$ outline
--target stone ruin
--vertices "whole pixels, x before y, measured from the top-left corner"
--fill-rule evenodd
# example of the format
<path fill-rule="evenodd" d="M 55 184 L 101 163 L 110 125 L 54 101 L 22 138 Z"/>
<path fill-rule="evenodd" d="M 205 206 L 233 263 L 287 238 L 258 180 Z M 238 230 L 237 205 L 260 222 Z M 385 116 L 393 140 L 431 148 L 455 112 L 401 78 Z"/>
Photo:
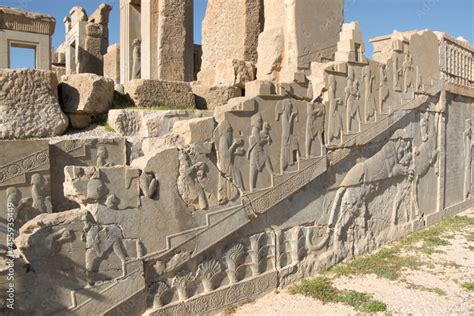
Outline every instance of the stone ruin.
<path fill-rule="evenodd" d="M 330 265 L 362 255 L 473 206 L 472 109 L 474 102 L 473 45 L 444 33 L 423 30 L 400 32 L 372 39 L 374 58 L 365 57 L 361 30 L 356 22 L 343 24 L 343 1 L 325 0 L 285 1 L 245 1 L 232 9 L 228 1 L 210 0 L 204 22 L 201 71 L 194 82 L 192 34 L 192 1 L 122 0 L 121 4 L 121 44 L 108 47 L 106 17 L 111 8 L 103 5 L 89 18 L 81 8 L 71 10 L 68 37 L 88 53 L 73 61 L 70 57 L 56 59 L 76 64 L 58 83 L 56 72 L 38 69 L 0 70 L 0 146 L 1 274 L 6 277 L 15 270 L 15 310 L 21 314 L 187 315 L 213 313 L 313 275 Z M 36 17 L 41 24 L 45 17 L 4 9 L 15 22 L 0 24 L 2 28 L 20 25 L 25 17 Z M 104 115 L 114 132 L 80 130 Z M 114 108 L 116 100 L 126 92 L 137 107 Z M 8 282 L 1 282 L 2 311 L 9 309 Z M 163 102 L 173 108 L 159 111 L 152 107 Z M 72 50 L 68 39 L 61 49 Z"/>

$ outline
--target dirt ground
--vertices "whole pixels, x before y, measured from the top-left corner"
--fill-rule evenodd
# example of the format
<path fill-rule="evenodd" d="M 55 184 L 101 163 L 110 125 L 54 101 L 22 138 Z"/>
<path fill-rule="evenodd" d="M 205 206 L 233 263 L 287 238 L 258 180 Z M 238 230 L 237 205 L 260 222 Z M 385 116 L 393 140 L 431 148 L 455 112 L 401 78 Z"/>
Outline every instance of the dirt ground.
<path fill-rule="evenodd" d="M 373 298 L 386 304 L 388 310 L 380 314 L 447 315 L 474 315 L 474 291 L 462 287 L 467 282 L 474 282 L 474 225 L 470 225 L 459 230 L 447 232 L 446 239 L 450 244 L 436 246 L 431 254 L 411 250 L 405 251 L 401 255 L 416 255 L 423 261 L 423 265 L 414 269 L 404 268 L 401 272 L 401 276 L 396 280 L 381 278 L 373 274 L 341 276 L 332 278 L 333 285 L 340 290 L 353 290 L 372 294 Z M 299 294 L 291 295 L 287 288 L 271 293 L 253 302 L 226 311 L 223 315 L 234 315 L 239 316 L 250 315 L 352 315 L 360 313 L 351 307 L 340 303 L 330 303 L 324 304 L 319 300 Z M 474 218 L 474 208 L 459 215 Z"/>

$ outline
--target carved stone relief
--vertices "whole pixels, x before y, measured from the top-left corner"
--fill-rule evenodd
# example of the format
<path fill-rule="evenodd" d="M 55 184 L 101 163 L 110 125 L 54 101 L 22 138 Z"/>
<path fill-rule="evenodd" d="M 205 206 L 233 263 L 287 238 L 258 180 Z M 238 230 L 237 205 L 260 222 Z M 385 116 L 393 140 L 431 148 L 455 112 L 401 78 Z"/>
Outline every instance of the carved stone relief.
<path fill-rule="evenodd" d="M 260 112 L 251 117 L 251 125 L 252 129 L 251 134 L 249 137 L 249 147 L 247 151 L 247 157 L 250 161 L 249 176 L 249 189 L 252 193 L 255 188 L 258 174 L 264 169 L 267 171 L 271 178 L 273 178 L 273 167 L 270 158 L 264 147 L 272 145 L 272 139 L 269 133 L 271 129 L 270 125 L 266 122 L 264 122 Z"/>
<path fill-rule="evenodd" d="M 293 166 L 299 159 L 300 154 L 298 140 L 292 134 L 293 128 L 293 124 L 298 121 L 298 112 L 294 111 L 292 103 L 290 99 L 286 99 L 278 102 L 276 106 L 276 121 L 281 121 L 281 127 L 282 131 L 281 138 L 280 163 L 280 173 L 282 174 L 286 171 L 289 166 Z"/>

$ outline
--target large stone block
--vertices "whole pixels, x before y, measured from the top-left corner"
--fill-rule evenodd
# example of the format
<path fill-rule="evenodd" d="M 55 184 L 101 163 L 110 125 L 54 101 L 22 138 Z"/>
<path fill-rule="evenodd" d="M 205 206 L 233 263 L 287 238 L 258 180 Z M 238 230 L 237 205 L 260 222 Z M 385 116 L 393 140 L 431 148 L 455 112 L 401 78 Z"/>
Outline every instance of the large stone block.
<path fill-rule="evenodd" d="M 115 44 L 110 46 L 109 45 L 107 52 L 104 56 L 104 76 L 113 80 L 115 84 L 120 84 L 120 44 Z"/>
<path fill-rule="evenodd" d="M 173 133 L 184 135 L 183 136 L 186 144 L 195 144 L 202 143 L 211 139 L 212 138 L 215 126 L 215 121 L 213 117 L 209 117 L 207 118 L 199 118 L 191 119 L 183 121 L 179 121 L 174 124 Z"/>
<path fill-rule="evenodd" d="M 206 108 L 211 110 L 219 106 L 225 105 L 230 99 L 242 96 L 242 89 L 234 86 L 213 86 L 211 87 L 197 84 L 193 84 L 192 89 L 196 97 L 196 104 L 199 109 L 206 109 Z"/>
<path fill-rule="evenodd" d="M 136 80 L 132 80 L 124 84 L 125 93 L 130 95 L 136 106 L 143 107 L 150 107 L 162 105 L 172 106 L 178 108 L 194 108 L 196 104 L 194 95 L 189 84 L 184 82 L 179 82 L 155 80 L 142 80 L 138 79 Z"/>
<path fill-rule="evenodd" d="M 141 110 L 125 109 L 123 110 L 111 110 L 108 114 L 108 124 L 118 133 L 123 136 L 156 137 L 164 136 L 172 131 L 175 122 L 188 119 L 212 116 L 212 111 L 198 111 L 176 110 L 165 110 L 161 111 L 153 110 Z"/>
<path fill-rule="evenodd" d="M 340 0 L 303 0 L 299 1 L 265 0 L 265 23 L 263 32 L 259 35 L 258 46 L 258 79 L 286 82 L 291 80 L 294 72 L 301 70 L 309 70 L 311 62 L 321 62 L 332 60 L 339 37 L 339 32 L 343 22 L 344 1 Z"/>
<path fill-rule="evenodd" d="M 67 113 L 102 114 L 107 112 L 112 102 L 113 98 L 114 84 L 113 80 L 92 74 L 78 74 L 74 75 L 69 75 L 61 78 L 62 81 L 59 87 L 60 95 L 60 101 L 65 112 Z"/>
<path fill-rule="evenodd" d="M 231 60 L 236 59 L 256 63 L 257 61 L 257 49 L 258 37 L 263 27 L 263 2 L 259 0 L 228 1 L 224 0 L 210 0 L 208 4 L 205 17 L 203 23 L 203 42 L 202 47 L 203 51 L 201 71 L 198 76 L 198 80 L 200 84 L 211 86 L 216 85 L 216 80 L 220 70 L 216 68 L 217 64 L 223 60 Z"/>
<path fill-rule="evenodd" d="M 64 196 L 64 191 L 63 184 L 65 180 L 64 168 L 69 165 L 82 166 L 95 166 L 99 167 L 108 166 L 118 166 L 126 164 L 126 141 L 122 138 L 106 138 L 96 139 L 90 138 L 88 139 L 75 139 L 51 140 L 49 149 L 51 164 L 54 168 L 51 174 L 52 201 L 54 212 L 62 211 L 79 207 L 79 205 L 68 199 Z"/>
<path fill-rule="evenodd" d="M 57 87 L 58 83 L 57 78 L 54 72 L 48 71 L 28 69 L 12 70 L 5 69 L 0 71 L 0 139 L 22 139 L 36 137 L 48 137 L 60 135 L 65 131 L 68 125 L 68 121 L 66 115 L 62 112 L 58 102 Z"/>

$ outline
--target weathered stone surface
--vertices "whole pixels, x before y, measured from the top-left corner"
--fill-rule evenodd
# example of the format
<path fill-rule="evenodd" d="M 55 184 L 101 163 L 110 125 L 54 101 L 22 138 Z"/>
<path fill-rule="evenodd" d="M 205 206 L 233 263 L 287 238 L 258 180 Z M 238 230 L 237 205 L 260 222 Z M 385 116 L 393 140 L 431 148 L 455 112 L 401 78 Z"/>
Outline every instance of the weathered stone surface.
<path fill-rule="evenodd" d="M 193 118 L 212 116 L 212 111 L 200 111 L 178 110 L 140 110 L 127 109 L 123 110 L 110 110 L 108 114 L 108 124 L 117 132 L 123 136 L 156 137 L 164 136 L 172 131 L 174 123 L 181 120 L 187 120 Z"/>
<path fill-rule="evenodd" d="M 255 80 L 256 71 L 254 63 L 241 60 L 234 59 L 234 60 L 221 61 L 217 64 L 216 69 L 215 85 L 222 86 L 235 86 L 241 88 L 245 88 L 245 83 L 251 81 Z"/>
<path fill-rule="evenodd" d="M 361 31 L 358 22 L 344 23 L 339 37 L 339 41 L 337 45 L 337 50 L 335 54 L 335 61 L 338 62 L 357 62 L 366 63 L 368 59 L 364 56 L 365 48 Z"/>
<path fill-rule="evenodd" d="M 193 0 L 163 0 L 159 4 L 155 1 L 143 1 L 143 5 L 142 12 L 149 9 L 151 16 L 149 21 L 142 21 L 142 79 L 153 79 L 171 81 L 193 81 L 193 52 L 194 48 L 193 37 Z M 146 7 L 147 2 L 151 7 Z"/>
<path fill-rule="evenodd" d="M 194 95 L 192 91 L 189 83 L 181 82 L 164 81 L 154 80 L 132 80 L 123 85 L 126 95 L 128 93 L 135 103 L 135 106 L 144 107 L 150 107 L 162 105 L 172 106 L 178 108 L 194 108 L 196 104 Z"/>
<path fill-rule="evenodd" d="M 102 167 L 107 166 L 121 166 L 126 164 L 126 140 L 121 138 L 113 139 L 79 139 L 75 139 L 59 140 L 51 140 L 49 149 L 51 164 L 56 171 L 51 173 L 52 201 L 55 212 L 62 211 L 79 207 L 79 204 L 67 199 L 64 195 L 64 183 L 65 179 L 64 168 L 70 165 L 87 167 L 92 166 Z"/>
<path fill-rule="evenodd" d="M 245 95 L 248 97 L 254 97 L 260 95 L 268 95 L 275 94 L 275 88 L 272 82 L 268 81 L 254 80 L 255 81 L 246 82 L 245 85 Z"/>
<path fill-rule="evenodd" d="M 67 117 L 61 110 L 58 101 L 57 88 L 58 82 L 54 72 L 28 69 L 10 70 L 0 70 L 0 139 L 20 139 L 38 137 L 48 137 L 60 135 L 65 131 L 68 125 Z"/>
<path fill-rule="evenodd" d="M 173 133 L 179 134 L 183 136 L 186 144 L 196 144 L 203 143 L 210 140 L 213 136 L 213 132 L 215 128 L 215 121 L 213 117 L 206 118 L 197 118 L 175 122 L 173 129 Z"/>
<path fill-rule="evenodd" d="M 114 85 L 113 80 L 98 76 L 94 74 L 78 74 L 74 75 L 68 75 L 61 78 L 61 84 L 59 85 L 60 97 L 60 101 L 63 108 L 66 113 L 77 114 L 99 114 L 106 113 L 111 105 L 113 99 Z"/>
<path fill-rule="evenodd" d="M 104 56 L 104 76 L 113 80 L 115 84 L 120 84 L 120 44 L 115 44 L 110 46 L 109 45 L 107 52 Z"/>
<path fill-rule="evenodd" d="M 318 62 L 332 60 L 335 51 L 339 33 L 343 20 L 343 13 L 344 5 L 343 0 L 307 0 L 299 1 L 265 0 L 265 26 L 259 37 L 258 48 L 258 79 L 280 82 L 290 82 L 294 72 L 303 69 L 309 69 L 311 62 Z"/>
<path fill-rule="evenodd" d="M 140 205 L 139 193 L 140 195 L 139 180 L 139 170 L 125 166 L 112 166 L 108 164 L 101 166 L 90 167 L 68 166 L 64 168 L 65 173 L 64 196 L 73 201 L 83 206 L 91 204 L 100 204 L 112 209 L 119 210 L 130 208 L 138 208 Z"/>
<path fill-rule="evenodd" d="M 221 0 L 210 0 L 208 4 L 205 17 L 203 23 L 203 42 L 202 47 L 203 51 L 201 71 L 198 75 L 199 84 L 209 86 L 213 86 L 217 85 L 219 70 L 215 68 L 220 61 L 237 59 L 238 60 L 257 63 L 257 49 L 258 37 L 263 28 L 263 2 L 259 0 L 244 0 L 236 2 Z"/>
<path fill-rule="evenodd" d="M 192 90 L 196 97 L 196 104 L 197 108 L 202 109 L 209 109 L 211 110 L 215 108 L 223 105 L 227 103 L 230 99 L 242 96 L 242 89 L 234 86 L 216 86 L 210 87 L 201 85 L 197 83 L 191 84 Z"/>

